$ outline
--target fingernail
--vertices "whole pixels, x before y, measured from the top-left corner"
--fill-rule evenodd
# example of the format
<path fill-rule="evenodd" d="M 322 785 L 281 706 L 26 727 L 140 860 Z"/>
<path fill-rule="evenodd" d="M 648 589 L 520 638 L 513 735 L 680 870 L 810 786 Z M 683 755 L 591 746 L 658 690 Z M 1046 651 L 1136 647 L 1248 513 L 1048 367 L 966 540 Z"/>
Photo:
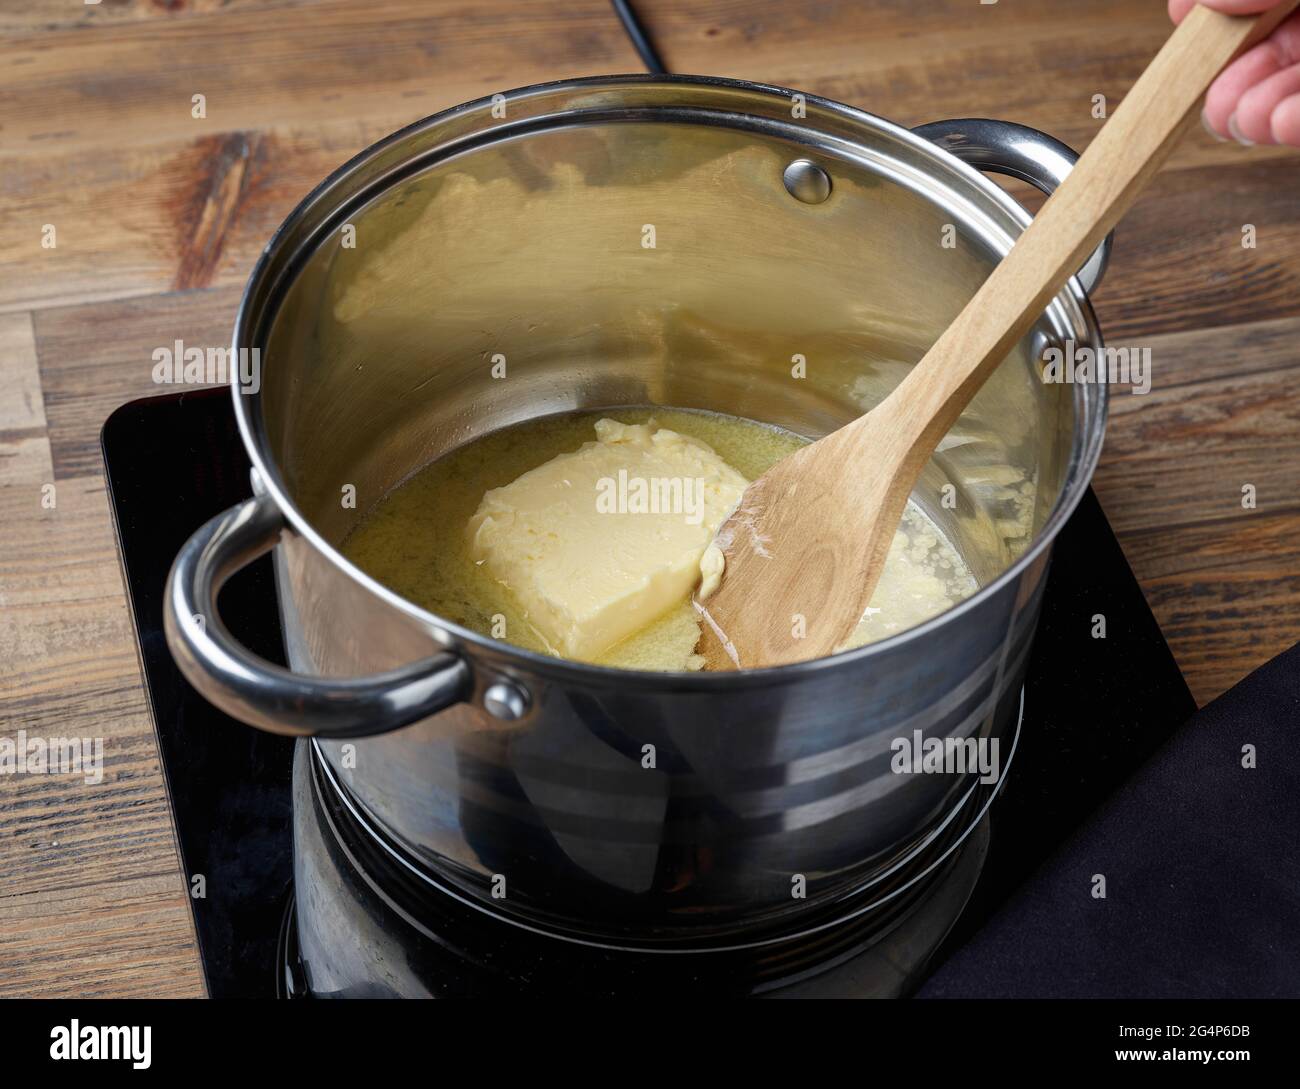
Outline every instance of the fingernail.
<path fill-rule="evenodd" d="M 1248 147 L 1255 146 L 1255 142 L 1244 136 L 1237 125 L 1236 115 L 1235 113 L 1229 117 L 1228 125 L 1228 129 L 1233 138 L 1240 144 Z"/>
<path fill-rule="evenodd" d="M 1215 140 L 1219 142 L 1229 142 L 1229 138 L 1222 135 L 1212 127 L 1206 112 L 1202 110 L 1201 117 L 1201 123 L 1206 132 Z"/>

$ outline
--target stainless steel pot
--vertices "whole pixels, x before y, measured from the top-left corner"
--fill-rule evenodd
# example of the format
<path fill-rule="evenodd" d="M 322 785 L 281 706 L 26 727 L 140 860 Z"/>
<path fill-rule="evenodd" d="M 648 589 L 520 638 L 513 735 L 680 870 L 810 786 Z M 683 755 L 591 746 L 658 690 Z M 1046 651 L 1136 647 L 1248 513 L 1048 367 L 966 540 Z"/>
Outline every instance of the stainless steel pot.
<path fill-rule="evenodd" d="M 1053 538 L 1088 484 L 1104 431 L 1105 387 L 1044 385 L 1035 369 L 1041 347 L 1065 340 L 1102 348 L 1087 294 L 1105 264 L 1100 250 L 995 374 L 931 461 L 914 496 L 961 550 L 983 588 L 949 613 L 881 643 L 796 666 L 722 675 L 637 673 L 537 656 L 456 626 L 387 591 L 344 559 L 338 546 L 372 503 L 432 459 L 478 435 L 538 414 L 617 405 L 661 404 L 742 414 L 817 438 L 875 404 L 921 356 L 1028 222 L 1027 212 L 968 163 L 1053 188 L 1075 159 L 1067 147 L 1039 132 L 996 121 L 947 121 L 912 132 L 852 108 L 774 87 L 706 78 L 608 77 L 537 86 L 458 107 L 405 129 L 351 160 L 300 204 L 257 263 L 237 316 L 233 348 L 261 351 L 261 385 L 234 386 L 235 413 L 254 469 L 255 498 L 201 527 L 176 559 L 167 591 L 167 636 L 181 670 L 208 699 L 238 718 L 271 731 L 311 736 L 355 804 L 415 860 L 501 911 L 546 924 L 645 936 L 711 935 L 772 922 L 855 895 L 921 842 L 972 790 L 970 775 L 894 774 L 890 742 L 902 736 L 1002 738 L 1012 724 Z M 221 624 L 215 596 L 226 576 L 273 546 L 291 673 L 252 657 Z M 805 359 L 806 378 L 792 377 L 792 357 Z"/>

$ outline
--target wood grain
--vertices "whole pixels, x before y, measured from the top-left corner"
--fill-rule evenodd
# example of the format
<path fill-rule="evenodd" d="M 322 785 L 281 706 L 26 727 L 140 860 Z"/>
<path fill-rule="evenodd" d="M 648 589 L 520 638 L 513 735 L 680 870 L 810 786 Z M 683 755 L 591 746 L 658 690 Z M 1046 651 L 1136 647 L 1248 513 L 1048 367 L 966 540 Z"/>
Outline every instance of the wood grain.
<path fill-rule="evenodd" d="M 1235 683 L 1252 667 L 1300 641 L 1297 583 L 1300 566 L 1300 316 L 1285 319 L 1157 335 L 1139 341 L 1152 350 L 1152 390 L 1146 395 L 1131 395 L 1121 386 L 1113 391 L 1106 447 L 1093 485 L 1198 702 L 1205 703 Z M 1242 486 L 1254 484 L 1256 507 L 1244 507 Z"/>
<path fill-rule="evenodd" d="M 1273 513 L 1295 508 L 1300 500 L 1300 398 L 1277 396 L 1283 382 L 1300 383 L 1300 362 L 1292 361 L 1278 370 L 1227 376 L 1189 385 L 1155 386 L 1147 396 L 1119 394 L 1113 399 L 1105 459 L 1097 479 L 1097 491 L 1104 496 L 1107 515 L 1127 530 L 1148 530 L 1172 523 L 1231 521 L 1242 511 L 1243 487 L 1253 484 L 1258 511 Z M 1158 366 L 1155 343 L 1152 347 L 1153 369 Z"/>
<path fill-rule="evenodd" d="M 119 23 L 129 23 L 153 19 L 181 20 L 193 16 L 232 10 L 236 8 L 261 9 L 310 5 L 313 0 L 78 0 L 24 0 L 0 11 L 0 32 L 8 38 L 20 34 L 74 29 L 88 31 Z"/>
<path fill-rule="evenodd" d="M 104 0 L 104 4 L 35 0 L 0 11 L 0 467 L 0 735 L 33 723 L 105 737 L 109 772 L 97 788 L 55 777 L 0 778 L 0 994 L 200 994 L 201 984 L 120 582 L 98 458 L 98 427 L 118 403 L 153 392 L 148 353 L 178 337 L 202 345 L 225 342 L 239 290 L 260 248 L 293 204 L 338 164 L 392 129 L 448 105 L 545 79 L 640 69 L 604 0 L 551 4 L 496 0 Z M 1293 151 L 1221 144 L 1195 129 L 1119 226 L 1113 263 L 1095 305 L 1110 340 L 1152 347 L 1156 385 L 1146 398 L 1118 393 L 1097 490 L 1198 699 L 1205 702 L 1300 636 L 1295 455 L 1300 278 L 1300 162 Z M 793 4 L 772 0 L 639 0 L 638 8 L 673 70 L 757 79 L 826 95 L 911 126 L 944 117 L 995 116 L 1036 126 L 1082 148 L 1099 131 L 1094 95 L 1112 111 L 1170 31 L 1161 2 L 1024 0 L 982 6 L 968 0 Z M 1258 483 L 1260 507 L 1249 513 L 1235 500 L 1243 477 Z M 43 483 L 57 485 L 57 509 L 40 508 Z M 191 117 L 192 94 L 206 94 L 207 118 Z M 45 223 L 57 226 L 56 249 L 40 246 Z M 1240 245 L 1245 223 L 1257 226 L 1257 248 Z M 1170 446 L 1157 463 L 1149 443 Z"/>
<path fill-rule="evenodd" d="M 0 734 L 13 738 L 23 729 L 36 736 L 103 738 L 104 781 L 91 785 L 78 775 L 6 775 L 0 786 L 0 994 L 29 993 L 175 995 L 200 993 L 187 906 L 120 576 L 103 483 L 99 477 L 70 477 L 57 482 L 53 509 L 42 508 L 37 483 L 0 486 L 0 582 L 5 600 L 0 615 Z M 155 972 L 140 973 L 140 962 L 155 965 Z"/>
<path fill-rule="evenodd" d="M 1263 662 L 1300 640 L 1300 539 L 1300 506 L 1275 514 L 1241 511 L 1205 524 L 1125 532 L 1124 549 L 1198 703 L 1205 703 L 1241 679 L 1244 663 Z M 1300 473 L 1293 469 L 1292 484 L 1300 484 Z"/>
<path fill-rule="evenodd" d="M 295 5 L 241 6 L 183 19 L 147 19 L 103 25 L 92 32 L 66 32 L 53 49 L 51 35 L 19 36 L 0 47 L 0 108 L 8 149 L 15 155 L 112 148 L 125 140 L 186 142 L 205 135 L 327 123 L 344 116 L 353 121 L 379 120 L 391 129 L 444 107 L 484 95 L 485 89 L 508 89 L 575 71 L 585 74 L 637 70 L 635 55 L 605 2 L 580 0 L 558 4 L 429 3 L 424 0 L 389 0 L 379 3 L 320 0 L 308 14 Z M 204 116 L 194 116 L 193 95 L 204 95 Z"/>
<path fill-rule="evenodd" d="M 169 388 L 154 384 L 152 354 L 155 348 L 172 345 L 177 338 L 189 346 L 213 347 L 226 345 L 240 292 L 236 287 L 159 295 L 41 311 L 35 315 L 35 332 L 42 361 L 42 376 L 49 448 L 55 472 L 60 475 L 86 475 L 100 473 L 99 428 L 111 411 L 127 400 L 169 392 Z M 111 339 L 102 336 L 105 328 L 114 330 Z"/>
<path fill-rule="evenodd" d="M 46 422 L 33 324 L 30 314 L 0 315 L 0 389 L 7 391 L 0 401 L 0 486 L 8 484 L 37 484 L 54 480 L 49 443 L 45 433 Z"/>

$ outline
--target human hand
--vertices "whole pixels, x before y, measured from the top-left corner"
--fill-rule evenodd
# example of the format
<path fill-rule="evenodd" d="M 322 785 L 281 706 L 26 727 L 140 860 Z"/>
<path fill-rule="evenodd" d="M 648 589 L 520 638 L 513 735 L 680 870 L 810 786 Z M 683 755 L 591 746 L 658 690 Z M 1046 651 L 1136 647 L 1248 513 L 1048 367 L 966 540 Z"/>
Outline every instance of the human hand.
<path fill-rule="evenodd" d="M 1243 144 L 1283 144 L 1300 147 L 1300 9 L 1281 23 L 1267 38 L 1238 57 L 1216 78 L 1206 97 L 1203 119 L 1206 128 L 1219 139 L 1234 139 Z M 1200 0 L 1205 6 L 1233 15 L 1262 13 L 1277 6 L 1282 0 Z M 1182 22 L 1196 0 L 1168 0 L 1169 12 L 1175 23 Z"/>

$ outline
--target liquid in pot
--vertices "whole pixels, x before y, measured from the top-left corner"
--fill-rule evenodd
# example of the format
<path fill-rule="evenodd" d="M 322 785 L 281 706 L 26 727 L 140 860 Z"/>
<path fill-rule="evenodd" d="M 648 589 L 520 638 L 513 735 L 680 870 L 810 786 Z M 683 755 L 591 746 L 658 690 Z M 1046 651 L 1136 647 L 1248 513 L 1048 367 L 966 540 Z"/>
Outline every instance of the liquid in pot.
<path fill-rule="evenodd" d="M 380 500 L 344 542 L 341 550 L 358 567 L 399 594 L 436 615 L 480 633 L 539 653 L 553 653 L 536 631 L 509 590 L 473 560 L 466 528 L 487 491 L 509 485 L 523 474 L 594 439 L 596 421 L 605 418 L 628 424 L 654 423 L 708 444 L 726 463 L 750 480 L 808 441 L 790 432 L 746 419 L 721 414 L 658 408 L 633 408 L 542 417 L 482 436 L 432 462 Z M 953 545 L 916 504 L 910 502 L 866 614 L 846 646 L 863 645 L 903 631 L 943 611 L 972 594 L 978 586 Z M 688 597 L 658 618 L 592 659 L 596 664 L 625 669 L 681 671 L 700 667 L 694 652 L 700 628 Z"/>

